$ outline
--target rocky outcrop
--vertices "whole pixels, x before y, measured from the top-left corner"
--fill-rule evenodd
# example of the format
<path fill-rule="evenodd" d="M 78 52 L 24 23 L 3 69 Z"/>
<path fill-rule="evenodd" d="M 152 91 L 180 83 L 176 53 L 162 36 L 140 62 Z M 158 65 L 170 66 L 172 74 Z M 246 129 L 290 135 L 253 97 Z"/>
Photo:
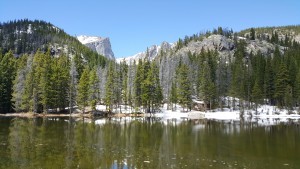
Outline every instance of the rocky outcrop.
<path fill-rule="evenodd" d="M 162 44 L 160 45 L 154 45 L 148 48 L 147 49 L 146 51 L 138 53 L 132 56 L 121 58 L 117 59 L 118 63 L 119 62 L 125 61 L 126 63 L 131 64 L 135 61 L 136 63 L 140 59 L 144 60 L 145 59 L 149 59 L 151 61 L 157 57 L 161 52 L 166 52 L 172 49 L 174 45 L 170 43 L 166 42 L 162 42 Z"/>
<path fill-rule="evenodd" d="M 261 53 L 261 54 L 265 55 L 272 54 L 275 50 L 276 45 L 273 44 L 263 40 L 264 41 L 256 40 L 250 40 L 252 41 L 247 41 L 247 43 L 246 50 L 249 55 L 252 51 L 253 54 L 257 54 L 259 50 Z M 282 54 L 284 51 L 284 47 L 280 46 L 278 46 L 280 51 L 281 51 Z"/>
<path fill-rule="evenodd" d="M 94 51 L 95 51 L 99 54 L 104 56 L 110 59 L 115 59 L 114 54 L 112 50 L 111 45 L 109 38 L 95 37 L 90 36 L 86 36 L 82 35 L 83 36 L 78 36 L 77 38 L 80 42 Z"/>
<path fill-rule="evenodd" d="M 182 49 L 178 51 L 179 55 L 183 55 L 190 51 L 190 52 L 195 53 L 200 53 L 202 48 L 206 50 L 216 50 L 218 51 L 220 56 L 226 56 L 233 55 L 235 51 L 236 47 L 236 46 L 233 40 L 224 36 L 220 35 L 212 35 L 206 38 L 205 38 L 201 41 L 196 41 L 198 42 L 193 41 L 188 44 L 187 47 L 183 47 Z M 246 51 L 249 55 L 252 51 L 252 54 L 257 54 L 259 50 L 263 55 L 273 54 L 272 53 L 274 52 L 276 45 L 275 45 L 264 40 L 248 40 L 245 38 L 239 37 L 239 39 L 241 39 L 245 40 L 246 44 Z M 285 47 L 281 46 L 278 46 L 282 54 L 284 51 Z"/>
<path fill-rule="evenodd" d="M 235 53 L 234 52 L 235 46 L 234 41 L 221 35 L 212 35 L 208 37 L 203 39 L 202 41 L 192 41 L 185 47 L 184 47 L 177 52 L 178 54 L 183 56 L 187 54 L 189 52 L 196 53 L 200 53 L 202 49 L 207 50 L 213 51 L 216 50 L 219 52 L 220 56 L 224 56 Z"/>
<path fill-rule="evenodd" d="M 188 55 L 188 52 L 195 53 L 200 53 L 202 49 L 207 50 L 213 51 L 218 50 L 219 56 L 223 58 L 227 58 L 234 55 L 236 49 L 236 45 L 233 40 L 222 35 L 212 35 L 207 37 L 200 41 L 192 41 L 188 43 L 188 45 L 175 52 L 168 53 L 167 56 L 171 57 L 175 56 L 179 56 L 183 58 Z M 281 53 L 284 53 L 285 47 L 277 45 L 271 43 L 267 41 L 258 39 L 254 40 L 250 40 L 243 37 L 236 37 L 240 40 L 245 40 L 246 44 L 245 48 L 247 54 L 256 54 L 260 51 L 264 55 L 268 55 L 272 54 L 277 46 L 278 46 Z M 143 59 L 147 58 L 150 60 L 152 60 L 158 56 L 162 52 L 167 52 L 172 50 L 175 45 L 165 42 L 163 42 L 160 46 L 156 45 L 151 46 L 145 51 L 132 56 L 123 58 L 117 59 L 119 62 L 124 60 L 128 63 L 133 63 L 133 61 L 138 61 L 139 59 Z M 300 40 L 299 35 L 294 37 L 295 41 Z"/>

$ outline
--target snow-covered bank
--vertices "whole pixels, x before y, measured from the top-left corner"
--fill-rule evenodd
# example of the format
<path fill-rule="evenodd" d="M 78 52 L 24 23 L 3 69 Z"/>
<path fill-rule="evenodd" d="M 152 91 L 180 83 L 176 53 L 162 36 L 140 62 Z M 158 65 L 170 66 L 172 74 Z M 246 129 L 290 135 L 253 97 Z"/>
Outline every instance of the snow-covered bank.
<path fill-rule="evenodd" d="M 163 120 L 168 120 L 175 119 L 179 120 L 188 119 L 206 119 L 225 120 L 229 120 L 238 121 L 242 119 L 240 118 L 247 119 L 272 119 L 282 119 L 283 121 L 287 121 L 290 119 L 296 119 L 296 120 L 300 119 L 300 115 L 295 111 L 290 111 L 283 109 L 278 109 L 277 107 L 273 106 L 264 105 L 258 108 L 257 112 L 253 110 L 244 110 L 243 116 L 239 110 L 233 110 L 226 108 L 222 110 L 218 109 L 207 111 L 208 112 L 194 111 L 195 110 L 185 112 L 181 111 L 184 109 L 180 105 L 176 105 L 176 110 L 169 110 L 166 103 L 160 109 L 159 113 L 149 114 L 143 114 L 147 117 L 155 117 L 160 118 Z M 134 112 L 134 109 L 128 106 L 126 107 L 122 105 L 120 109 L 114 109 L 114 113 L 123 113 L 128 114 Z M 103 105 L 97 105 L 97 110 L 101 111 L 105 111 L 106 107 Z"/>

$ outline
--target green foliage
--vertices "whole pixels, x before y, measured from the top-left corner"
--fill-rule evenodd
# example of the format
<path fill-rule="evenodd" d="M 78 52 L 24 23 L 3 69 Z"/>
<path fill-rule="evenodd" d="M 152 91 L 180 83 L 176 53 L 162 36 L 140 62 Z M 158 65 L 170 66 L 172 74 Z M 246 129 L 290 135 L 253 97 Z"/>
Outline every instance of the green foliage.
<path fill-rule="evenodd" d="M 114 90 L 114 77 L 115 75 L 114 70 L 114 66 L 113 62 L 110 62 L 109 65 L 107 75 L 107 79 L 105 87 L 106 92 L 104 102 L 105 100 L 105 103 L 109 112 L 112 112 L 113 106 L 114 92 L 113 94 Z"/>
<path fill-rule="evenodd" d="M 142 92 L 142 83 L 144 79 L 144 68 L 142 60 L 140 59 L 138 63 L 135 77 L 134 82 L 134 103 L 136 107 L 140 107 L 142 104 L 142 96 L 141 98 Z"/>
<path fill-rule="evenodd" d="M 249 32 L 253 29 L 255 30 L 256 34 L 261 34 L 265 33 L 272 34 L 274 29 L 279 29 L 284 32 L 295 32 L 295 34 L 299 34 L 300 32 L 300 26 L 298 25 L 289 25 L 291 26 L 287 26 L 271 27 L 265 27 L 255 28 L 251 28 L 243 30 L 239 32 L 239 36 L 243 36 L 244 34 Z"/>
<path fill-rule="evenodd" d="M 52 85 L 51 90 L 53 91 L 52 102 L 53 100 L 51 107 L 54 108 L 58 108 L 59 110 L 60 111 L 66 109 L 64 108 L 68 106 L 68 98 L 69 94 L 70 82 L 71 77 L 69 72 L 70 68 L 70 63 L 69 58 L 65 55 L 60 55 L 59 57 L 51 59 L 53 60 L 52 62 L 53 64 L 51 70 L 52 68 L 51 83 Z"/>
<path fill-rule="evenodd" d="M 12 97 L 13 85 L 13 81 L 15 77 L 16 72 L 15 68 L 15 59 L 12 52 L 10 51 L 7 53 L 2 57 L 2 54 L 0 54 L 0 113 L 3 113 L 12 112 L 13 108 L 13 104 L 11 101 Z"/>
<path fill-rule="evenodd" d="M 100 100 L 100 80 L 106 80 L 104 101 L 111 112 L 114 105 L 127 104 L 132 105 L 133 102 L 137 109 L 143 107 L 146 112 L 155 112 L 163 100 L 161 83 L 168 91 L 170 103 L 179 103 L 185 108 L 191 108 L 192 102 L 192 97 L 197 96 L 204 101 L 206 105 L 214 106 L 217 101 L 221 107 L 225 97 L 229 96 L 239 98 L 241 107 L 248 104 L 250 109 L 251 101 L 257 105 L 265 101 L 271 105 L 291 108 L 300 104 L 300 91 L 299 87 L 300 81 L 299 69 L 300 61 L 300 46 L 289 32 L 295 28 L 294 32 L 299 31 L 299 26 L 272 29 L 266 28 L 268 35 L 264 35 L 263 29 L 252 28 L 243 33 L 248 34 L 250 39 L 271 41 L 276 46 L 272 54 L 263 55 L 259 52 L 254 54 L 245 52 L 246 41 L 239 41 L 235 37 L 235 52 L 233 56 L 219 56 L 217 50 L 211 51 L 202 49 L 200 53 L 187 52 L 187 59 L 182 56 L 172 56 L 175 52 L 188 45 L 192 41 L 198 41 L 210 35 L 215 34 L 223 35 L 228 37 L 232 36 L 233 32 L 220 27 L 212 32 L 208 31 L 179 39 L 175 48 L 165 53 L 161 52 L 161 57 L 151 63 L 148 59 L 140 60 L 137 66 L 130 67 L 125 63 L 118 64 L 113 61 L 106 65 L 107 60 L 82 45 L 75 38 L 70 37 L 61 30 L 48 23 L 25 21 L 0 24 L 1 30 L 0 39 L 3 50 L 0 50 L 0 112 L 10 112 L 14 110 L 19 112 L 26 111 L 38 112 L 61 111 L 68 107 L 72 107 L 76 105 L 75 99 L 83 112 L 87 104 L 91 106 L 93 111 Z M 180 57 L 179 65 L 176 71 L 176 79 L 172 79 L 165 83 L 165 78 L 160 81 L 159 77 L 163 77 L 166 69 L 171 76 L 175 72 L 161 67 L 170 56 L 171 63 L 177 63 Z M 55 53 L 51 47 L 53 43 L 69 45 L 72 56 L 72 61 L 67 55 Z M 21 32 L 27 30 L 29 23 L 36 32 L 29 34 L 18 33 L 18 41 L 14 34 L 16 30 Z M 107 71 L 106 79 L 99 79 L 102 70 Z M 288 47 L 282 53 L 282 46 Z M 28 52 L 35 55 L 21 55 Z M 38 45 L 41 49 L 37 50 Z"/>
<path fill-rule="evenodd" d="M 276 73 L 275 84 L 275 97 L 277 101 L 278 106 L 283 107 L 284 105 L 284 99 L 289 82 L 288 71 L 285 64 L 282 63 L 279 68 L 279 70 L 277 74 Z"/>
<path fill-rule="evenodd" d="M 180 64 L 178 68 L 178 91 L 177 89 L 178 95 L 178 100 L 179 104 L 181 104 L 183 108 L 190 108 L 191 110 L 192 97 L 191 99 L 192 91 L 192 90 L 190 82 L 188 75 L 189 75 L 189 69 L 187 65 L 185 64 Z"/>
<path fill-rule="evenodd" d="M 51 24 L 44 21 L 36 20 L 33 21 L 26 19 L 22 20 L 17 20 L 4 23 L 0 23 L 0 31 L 1 29 L 0 38 L 0 48 L 3 48 L 2 52 L 6 53 L 11 50 L 15 54 L 19 56 L 23 54 L 28 54 L 35 53 L 39 49 L 44 52 L 51 50 L 51 55 L 58 55 L 63 51 L 59 51 L 59 49 L 52 48 L 51 46 L 57 46 L 63 47 L 67 46 L 68 49 L 76 54 L 86 60 L 90 67 L 97 65 L 104 67 L 107 61 L 105 57 L 98 54 L 79 42 L 75 37 L 69 35 L 62 30 Z"/>
<path fill-rule="evenodd" d="M 205 103 L 205 105 L 210 104 L 208 105 L 212 105 L 214 98 L 215 100 L 216 94 L 216 87 L 214 81 L 212 79 L 210 68 L 208 64 L 204 64 L 202 68 L 202 69 L 199 81 L 200 81 L 200 87 L 199 92 L 200 90 L 200 95 L 202 99 Z"/>
<path fill-rule="evenodd" d="M 272 65 L 272 61 L 270 57 L 266 59 L 265 73 L 264 78 L 264 90 L 265 98 L 267 98 L 271 104 L 274 103 L 275 89 L 275 82 L 274 75 L 275 77 L 274 67 Z"/>
<path fill-rule="evenodd" d="M 88 89 L 89 89 L 88 93 L 89 91 L 89 103 L 93 112 L 94 111 L 96 110 L 96 105 L 100 98 L 100 93 L 99 80 L 97 76 L 96 71 L 95 69 L 92 69 L 89 74 L 89 84 Z"/>
<path fill-rule="evenodd" d="M 125 105 L 127 109 L 127 105 L 129 101 L 128 102 L 130 95 L 129 97 L 128 90 L 128 66 L 125 61 L 122 64 L 121 62 L 120 68 L 120 72 L 122 72 L 121 80 L 122 84 L 122 89 L 121 93 L 123 102 Z"/>
<path fill-rule="evenodd" d="M 79 81 L 78 88 L 78 90 L 77 103 L 79 107 L 83 112 L 84 114 L 85 112 L 85 107 L 88 106 L 89 92 L 89 71 L 86 67 L 83 72 L 81 77 Z"/>
<path fill-rule="evenodd" d="M 137 68 L 134 84 L 135 98 L 135 106 L 138 107 L 143 106 L 146 112 L 151 113 L 156 111 L 159 106 L 160 106 L 163 99 L 162 90 L 161 85 L 160 87 L 159 73 L 159 69 L 155 62 L 150 63 L 150 61 L 146 60 L 143 63 L 141 59 Z"/>
<path fill-rule="evenodd" d="M 50 52 L 49 50 L 46 54 L 42 54 L 40 57 L 36 73 L 37 73 L 37 76 L 39 76 L 38 90 L 38 94 L 40 95 L 40 99 L 39 101 L 43 107 L 44 112 L 47 113 L 48 113 L 48 109 L 53 105 L 53 95 L 54 95 L 52 87 L 54 86 L 53 81 L 51 81 L 51 76 L 53 72 L 51 65 L 53 64 L 52 61 L 50 54 Z"/>
<path fill-rule="evenodd" d="M 245 44 L 244 42 L 240 42 L 237 46 L 237 49 L 234 55 L 235 59 L 231 66 L 232 68 L 232 74 L 231 81 L 230 92 L 233 97 L 241 98 L 244 99 L 245 97 L 246 80 L 244 75 L 245 75 L 246 70 L 246 66 L 244 61 L 245 53 Z"/>
<path fill-rule="evenodd" d="M 256 29 L 252 28 L 250 30 L 250 40 L 255 40 L 255 39 L 256 34 L 255 36 L 255 30 Z"/>
<path fill-rule="evenodd" d="M 252 94 L 251 98 L 253 99 L 251 99 L 255 104 L 255 109 L 257 113 L 257 111 L 258 105 L 262 103 L 263 99 L 263 92 L 261 90 L 261 86 L 260 88 L 259 82 L 260 81 L 256 80 L 252 90 Z"/>

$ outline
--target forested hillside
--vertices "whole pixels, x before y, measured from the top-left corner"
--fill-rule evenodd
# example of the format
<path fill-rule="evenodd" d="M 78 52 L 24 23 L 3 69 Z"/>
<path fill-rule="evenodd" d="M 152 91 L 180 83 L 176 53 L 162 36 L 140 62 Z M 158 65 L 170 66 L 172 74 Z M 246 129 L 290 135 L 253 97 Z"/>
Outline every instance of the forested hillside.
<path fill-rule="evenodd" d="M 122 105 L 137 112 L 157 112 L 163 103 L 167 103 L 170 109 L 176 109 L 175 104 L 181 104 L 185 111 L 197 108 L 196 103 L 203 103 L 203 110 L 227 107 L 240 110 L 255 109 L 261 104 L 277 105 L 278 107 L 292 109 L 299 105 L 300 97 L 300 48 L 297 30 L 300 28 L 296 26 L 281 30 L 282 27 L 270 28 L 264 33 L 262 28 L 253 28 L 237 33 L 220 27 L 215 30 L 186 37 L 177 41 L 174 47 L 162 51 L 154 58 L 145 57 L 137 62 L 128 63 L 124 61 L 119 63 L 105 60 L 82 45 L 75 39 L 50 24 L 38 21 L 20 21 L 24 24 L 28 22 L 27 27 L 15 28 L 18 22 L 13 22 L 1 24 L 1 36 L 2 51 L 0 55 L 0 113 L 15 112 L 41 112 L 45 113 L 67 111 L 72 112 L 78 106 L 84 113 L 89 106 L 92 111 L 96 111 L 96 105 L 103 104 L 107 106 L 107 112 L 112 112 Z M 25 44 L 19 48 L 17 43 L 19 34 L 35 39 L 30 30 L 34 32 L 49 32 L 45 34 L 40 33 L 37 41 L 25 40 L 20 44 Z M 55 45 L 62 47 L 68 45 L 68 52 L 62 52 L 52 53 L 58 49 Z M 45 26 L 38 29 L 40 23 Z M 27 28 L 30 23 L 32 28 Z M 19 33 L 14 33 L 17 29 Z M 146 56 L 150 54 L 146 51 Z M 24 34 L 19 32 L 28 32 Z"/>
<path fill-rule="evenodd" d="M 220 27 L 210 32 L 195 35 L 178 40 L 174 49 L 159 56 L 156 61 L 160 66 L 160 73 L 161 83 L 167 100 L 173 102 L 174 95 L 172 91 L 174 84 L 180 89 L 180 77 L 178 80 L 178 68 L 182 63 L 187 65 L 189 69 L 188 77 L 191 90 L 191 97 L 205 102 L 206 109 L 227 107 L 240 110 L 256 108 L 260 104 L 276 105 L 281 108 L 293 109 L 299 102 L 299 72 L 300 56 L 298 26 L 289 26 L 287 27 L 250 29 L 236 33 L 230 30 L 224 30 Z M 265 29 L 272 34 L 263 33 Z M 180 97 L 181 92 L 177 92 L 177 97 Z M 193 105 L 192 100 L 188 105 Z"/>
<path fill-rule="evenodd" d="M 16 57 L 17 57 L 23 54 L 34 54 L 38 50 L 45 52 L 49 49 L 51 51 L 51 55 L 59 55 L 63 53 L 70 55 L 80 55 L 87 61 L 92 65 L 99 64 L 105 65 L 106 58 L 99 55 L 80 43 L 75 37 L 71 36 L 66 33 L 61 29 L 51 24 L 44 21 L 37 20 L 33 21 L 25 19 L 23 20 L 17 20 L 4 23 L 0 23 L 0 46 L 3 55 L 11 50 Z"/>

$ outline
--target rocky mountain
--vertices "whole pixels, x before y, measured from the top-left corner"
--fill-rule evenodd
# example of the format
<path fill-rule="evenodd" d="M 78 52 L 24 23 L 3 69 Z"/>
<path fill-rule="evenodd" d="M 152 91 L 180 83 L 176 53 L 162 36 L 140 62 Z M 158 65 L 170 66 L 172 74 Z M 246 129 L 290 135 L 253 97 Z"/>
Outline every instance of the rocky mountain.
<path fill-rule="evenodd" d="M 99 54 L 104 56 L 108 58 L 109 59 L 115 59 L 114 56 L 114 54 L 112 50 L 111 45 L 109 38 L 105 38 L 99 37 L 89 36 L 82 35 L 77 37 L 77 39 L 83 44 Z"/>
<path fill-rule="evenodd" d="M 184 45 L 178 49 L 178 42 L 172 43 L 164 42 L 160 45 L 154 45 L 148 48 L 146 51 L 138 53 L 132 56 L 117 59 L 118 62 L 125 60 L 128 63 L 133 63 L 133 61 L 138 61 L 139 59 L 143 59 L 147 57 L 151 60 L 154 60 L 159 55 L 161 50 L 165 52 L 169 57 L 176 56 L 182 56 L 183 60 L 189 53 L 200 53 L 202 49 L 213 51 L 215 50 L 218 51 L 220 57 L 224 57 L 233 56 L 236 50 L 235 40 L 244 40 L 246 44 L 245 48 L 248 55 L 251 53 L 256 54 L 259 52 L 265 55 L 272 55 L 276 47 L 278 47 L 281 53 L 284 53 L 285 48 L 285 44 L 283 44 L 286 39 L 290 39 L 292 41 L 300 42 L 300 32 L 298 30 L 299 26 L 289 26 L 285 27 L 256 28 L 256 37 L 252 40 L 249 38 L 250 34 L 250 28 L 237 33 L 226 33 L 231 37 L 223 35 L 212 33 L 203 35 L 197 39 L 185 40 Z M 275 40 L 277 37 L 277 42 L 272 41 L 272 36 Z"/>
<path fill-rule="evenodd" d="M 144 59 L 146 58 L 150 60 L 151 61 L 155 59 L 159 54 L 168 52 L 169 51 L 173 49 L 175 45 L 173 43 L 169 43 L 164 41 L 164 42 L 161 43 L 161 45 L 153 45 L 147 48 L 146 51 L 138 53 L 132 56 L 122 58 L 118 58 L 117 61 L 119 63 L 123 61 L 124 61 L 129 64 L 131 64 L 135 61 L 137 63 L 139 59 L 145 60 Z"/>

